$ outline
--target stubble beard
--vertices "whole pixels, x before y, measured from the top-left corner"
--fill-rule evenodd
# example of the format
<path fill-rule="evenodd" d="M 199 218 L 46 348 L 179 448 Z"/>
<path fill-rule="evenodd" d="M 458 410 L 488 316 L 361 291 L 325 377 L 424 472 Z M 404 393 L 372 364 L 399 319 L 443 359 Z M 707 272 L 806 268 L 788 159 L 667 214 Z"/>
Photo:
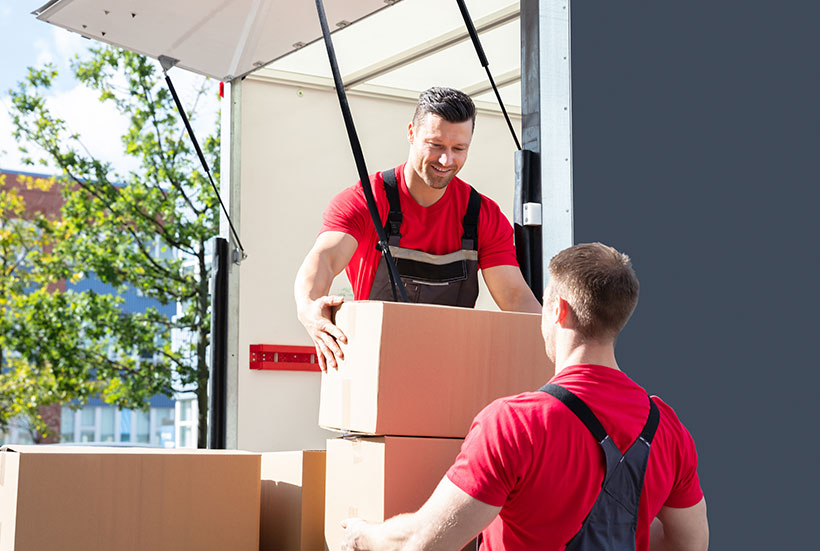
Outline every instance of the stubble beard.
<path fill-rule="evenodd" d="M 438 190 L 445 189 L 456 175 L 442 176 L 436 173 L 432 167 L 428 167 L 427 171 L 423 171 L 423 180 L 428 187 Z"/>

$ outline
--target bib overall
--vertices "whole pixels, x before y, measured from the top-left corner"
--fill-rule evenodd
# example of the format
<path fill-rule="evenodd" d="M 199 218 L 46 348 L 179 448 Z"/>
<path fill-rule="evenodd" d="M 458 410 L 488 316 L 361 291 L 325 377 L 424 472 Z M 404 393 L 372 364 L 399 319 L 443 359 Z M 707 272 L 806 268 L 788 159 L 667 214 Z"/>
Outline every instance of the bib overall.
<path fill-rule="evenodd" d="M 477 191 L 471 188 L 468 206 L 462 222 L 463 232 L 461 249 L 445 255 L 436 255 L 399 246 L 402 217 L 399 190 L 394 168 L 382 173 L 389 206 L 387 221 L 384 227 L 390 251 L 405 287 L 410 302 L 474 308 L 478 293 L 478 226 L 481 198 Z M 379 262 L 369 297 L 370 300 L 395 301 L 386 263 L 383 255 Z"/>
<path fill-rule="evenodd" d="M 649 397 L 650 409 L 648 419 L 639 436 L 623 455 L 587 405 L 570 391 L 558 385 L 548 384 L 539 389 L 548 393 L 560 400 L 581 420 L 599 443 L 605 456 L 606 472 L 600 492 L 580 530 L 567 544 L 566 551 L 634 551 L 640 499 L 652 440 L 659 422 L 659 411 L 653 400 Z"/>

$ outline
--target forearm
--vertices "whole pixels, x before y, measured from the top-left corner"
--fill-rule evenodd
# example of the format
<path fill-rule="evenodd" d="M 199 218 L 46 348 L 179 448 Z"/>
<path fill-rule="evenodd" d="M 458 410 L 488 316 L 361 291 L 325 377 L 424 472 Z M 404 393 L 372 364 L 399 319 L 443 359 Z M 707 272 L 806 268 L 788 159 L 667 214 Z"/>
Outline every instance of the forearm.
<path fill-rule="evenodd" d="M 297 306 L 297 312 L 302 313 L 310 302 L 327 295 L 330 290 L 335 274 L 329 262 L 323 259 L 321 254 L 311 251 L 305 259 L 297 273 L 294 285 L 294 295 Z"/>
<path fill-rule="evenodd" d="M 500 309 L 506 311 L 541 314 L 541 306 L 524 279 L 518 267 L 507 265 L 499 265 L 482 270 L 483 277 L 494 300 Z"/>
<path fill-rule="evenodd" d="M 542 307 L 528 287 L 524 289 L 518 289 L 517 292 L 511 293 L 506 299 L 503 306 L 499 304 L 500 308 L 505 311 L 540 314 L 542 311 Z"/>

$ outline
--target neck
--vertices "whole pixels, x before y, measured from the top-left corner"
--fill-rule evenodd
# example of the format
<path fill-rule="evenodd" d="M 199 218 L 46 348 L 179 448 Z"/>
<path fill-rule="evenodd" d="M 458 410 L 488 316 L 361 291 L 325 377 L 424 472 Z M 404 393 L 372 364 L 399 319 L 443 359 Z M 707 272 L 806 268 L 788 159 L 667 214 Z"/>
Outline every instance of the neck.
<path fill-rule="evenodd" d="M 427 185 L 424 180 L 414 171 L 409 162 L 405 164 L 404 172 L 405 182 L 410 195 L 421 207 L 428 207 L 434 204 L 443 197 L 446 191 L 446 187 L 441 189 L 434 189 Z"/>
<path fill-rule="evenodd" d="M 620 371 L 614 353 L 614 343 L 603 343 L 595 341 L 586 341 L 579 343 L 575 343 L 561 346 L 556 350 L 555 373 L 557 374 L 567 367 L 574 365 L 585 364 L 591 364 L 604 366 Z"/>

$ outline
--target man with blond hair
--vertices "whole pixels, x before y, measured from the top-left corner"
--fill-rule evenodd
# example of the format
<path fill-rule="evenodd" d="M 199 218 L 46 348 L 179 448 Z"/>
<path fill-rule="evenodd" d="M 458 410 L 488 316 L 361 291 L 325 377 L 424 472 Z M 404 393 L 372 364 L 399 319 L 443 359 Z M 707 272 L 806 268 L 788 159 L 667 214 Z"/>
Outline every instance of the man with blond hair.
<path fill-rule="evenodd" d="M 697 456 L 693 440 L 670 407 L 657 397 L 651 397 L 621 370 L 614 355 L 615 340 L 637 305 L 639 285 L 628 256 L 600 243 L 576 245 L 558 253 L 550 262 L 541 326 L 548 356 L 555 364 L 555 376 L 541 390 L 496 400 L 477 415 L 458 457 L 427 502 L 415 513 L 397 516 L 381 524 L 370 524 L 358 519 L 345 520 L 344 550 L 458 550 L 478 534 L 480 550 L 650 550 L 705 551 L 708 547 L 708 526 L 705 502 L 697 474 Z"/>

